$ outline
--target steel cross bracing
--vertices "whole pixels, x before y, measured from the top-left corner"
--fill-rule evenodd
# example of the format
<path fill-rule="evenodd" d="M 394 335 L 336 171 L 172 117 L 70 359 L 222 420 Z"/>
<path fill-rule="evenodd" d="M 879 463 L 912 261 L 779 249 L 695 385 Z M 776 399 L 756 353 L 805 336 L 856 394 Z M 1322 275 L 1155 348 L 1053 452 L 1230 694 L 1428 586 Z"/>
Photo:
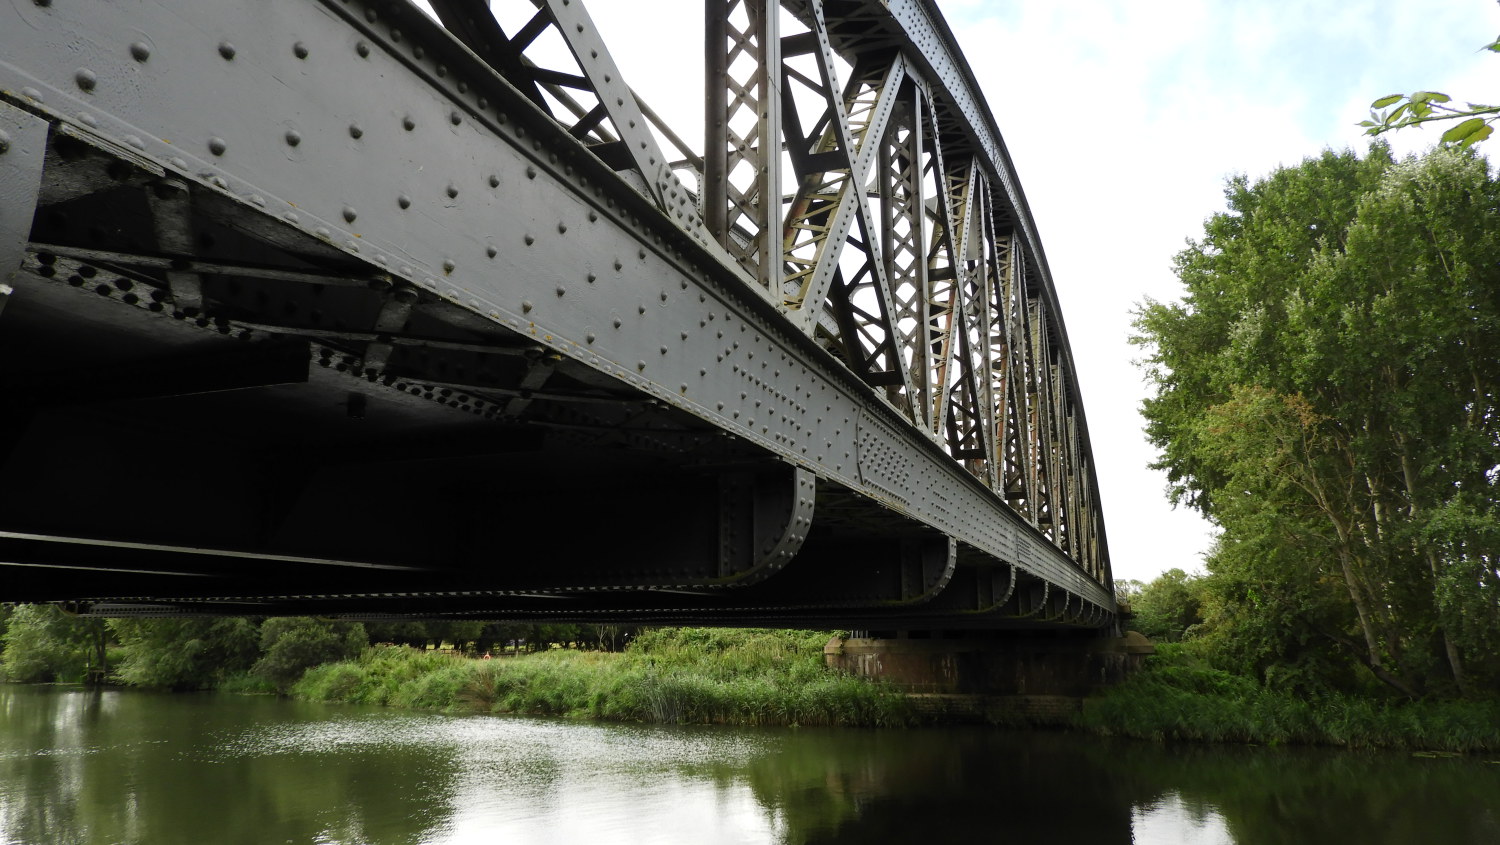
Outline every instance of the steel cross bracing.
<path fill-rule="evenodd" d="M 706 0 L 704 147 L 695 151 L 628 84 L 580 0 L 433 0 L 441 25 L 401 0 L 279 0 L 258 4 L 161 3 L 142 9 L 61 0 L 0 10 L 0 253 L 14 307 L 0 314 L 0 384 L 25 400 L 2 422 L 14 436 L 0 476 L 10 516 L 0 530 L 11 577 L 0 599 L 74 600 L 100 612 L 298 612 L 790 622 L 825 620 L 861 627 L 1112 623 L 1115 606 L 1087 427 L 1051 279 L 1010 160 L 951 34 L 930 2 Z M 178 498 L 196 460 L 215 480 L 203 503 L 159 502 L 160 520 L 105 508 L 80 518 L 76 491 L 41 468 L 36 453 L 84 445 L 103 426 L 103 441 L 164 443 L 171 468 L 152 478 L 137 450 L 101 446 L 96 488 Z"/>

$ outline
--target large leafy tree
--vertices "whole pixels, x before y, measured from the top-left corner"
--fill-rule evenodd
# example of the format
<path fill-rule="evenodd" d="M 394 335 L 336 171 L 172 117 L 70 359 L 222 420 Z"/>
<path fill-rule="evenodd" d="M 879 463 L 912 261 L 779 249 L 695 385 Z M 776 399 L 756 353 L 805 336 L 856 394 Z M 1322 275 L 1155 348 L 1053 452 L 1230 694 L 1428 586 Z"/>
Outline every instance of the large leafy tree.
<path fill-rule="evenodd" d="M 1251 612 L 1283 621 L 1248 661 L 1264 671 L 1302 654 L 1317 662 L 1336 656 L 1359 661 L 1378 680 L 1408 695 L 1465 687 L 1473 675 L 1500 676 L 1500 476 L 1500 190 L 1485 161 L 1471 153 L 1446 148 L 1398 164 L 1379 142 L 1364 157 L 1328 152 L 1252 184 L 1241 177 L 1228 185 L 1228 210 L 1207 220 L 1204 237 L 1179 254 L 1175 269 L 1188 291 L 1179 304 L 1146 303 L 1136 322 L 1155 393 L 1145 404 L 1149 436 L 1159 448 L 1177 500 L 1200 509 L 1225 530 L 1209 562 L 1219 594 L 1210 601 L 1210 621 L 1250 629 Z"/>
<path fill-rule="evenodd" d="M 117 672 L 119 679 L 130 685 L 168 689 L 197 689 L 214 687 L 229 676 L 249 670 L 259 655 L 260 621 L 241 618 L 175 618 L 153 619 L 126 618 L 110 620 L 110 625 L 122 645 L 123 658 Z"/>

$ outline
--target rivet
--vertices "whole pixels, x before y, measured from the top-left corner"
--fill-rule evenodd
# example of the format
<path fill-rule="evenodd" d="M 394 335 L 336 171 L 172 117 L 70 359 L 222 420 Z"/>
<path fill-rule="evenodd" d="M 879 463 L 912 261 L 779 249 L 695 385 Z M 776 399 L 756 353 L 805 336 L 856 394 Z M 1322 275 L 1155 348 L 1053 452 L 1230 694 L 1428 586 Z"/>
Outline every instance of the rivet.
<path fill-rule="evenodd" d="M 534 307 L 533 303 L 528 300 L 523 300 L 521 304 L 523 313 L 529 313 Z"/>
<path fill-rule="evenodd" d="M 91 114 L 85 113 L 81 113 L 79 117 L 80 120 L 83 124 L 92 128 L 96 128 L 99 122 Z"/>
<path fill-rule="evenodd" d="M 445 273 L 452 273 L 456 268 L 456 263 L 451 259 L 445 259 L 442 263 Z"/>
<path fill-rule="evenodd" d="M 370 49 L 369 44 L 363 41 L 359 41 L 356 46 L 356 51 L 360 57 L 368 57 L 370 53 Z"/>
<path fill-rule="evenodd" d="M 586 277 L 588 282 L 591 283 L 595 282 L 597 278 L 596 274 L 592 272 L 589 272 Z"/>
<path fill-rule="evenodd" d="M 218 46 L 218 51 L 225 60 L 232 60 L 235 56 L 237 51 L 234 45 L 230 42 L 226 41 L 222 41 Z"/>
<path fill-rule="evenodd" d="M 409 208 L 411 204 L 411 199 L 405 194 L 398 195 L 398 205 L 402 210 Z"/>
<path fill-rule="evenodd" d="M 0 129 L 0 154 L 3 154 L 9 151 L 11 143 L 9 134 L 2 129 Z"/>
<path fill-rule="evenodd" d="M 415 127 L 415 122 L 413 118 L 409 116 L 405 116 L 402 122 L 403 128 L 408 131 L 412 131 Z"/>
<path fill-rule="evenodd" d="M 351 123 L 348 130 L 351 137 L 355 139 L 361 138 L 364 133 L 364 131 L 360 125 L 357 123 Z"/>
<path fill-rule="evenodd" d="M 342 215 L 346 222 L 354 222 L 357 216 L 357 211 L 350 206 L 345 206 L 342 210 Z"/>
<path fill-rule="evenodd" d="M 127 135 L 125 138 L 126 143 L 132 147 L 143 151 L 145 148 L 144 142 L 137 136 L 133 135 Z"/>
<path fill-rule="evenodd" d="M 586 343 L 591 344 L 595 343 L 596 336 L 591 332 L 586 334 Z"/>
<path fill-rule="evenodd" d="M 309 56 L 309 51 L 307 47 L 304 43 L 299 41 L 293 45 L 293 51 L 295 56 L 299 59 L 305 59 Z"/>
<path fill-rule="evenodd" d="M 316 236 L 327 239 L 330 235 L 330 230 L 326 227 L 317 227 L 314 232 Z"/>
<path fill-rule="evenodd" d="M 668 347 L 664 345 L 659 348 L 660 354 L 664 355 L 668 354 Z"/>
<path fill-rule="evenodd" d="M 537 172 L 536 168 L 534 166 L 528 165 L 526 169 L 526 174 L 529 179 L 535 179 Z"/>
<path fill-rule="evenodd" d="M 565 233 L 567 230 L 567 226 L 565 222 L 561 221 L 557 224 L 558 233 Z"/>
<path fill-rule="evenodd" d="M 526 234 L 523 238 L 525 244 L 528 246 L 532 245 L 535 241 L 535 237 L 530 234 Z"/>
<path fill-rule="evenodd" d="M 440 64 L 435 68 L 437 76 L 442 77 L 446 77 L 448 71 L 447 70 L 446 66 Z"/>
<path fill-rule="evenodd" d="M 287 144 L 294 147 L 299 145 L 301 141 L 301 134 L 295 130 L 288 130 L 285 134 L 285 139 Z"/>
<path fill-rule="evenodd" d="M 562 297 L 565 295 L 566 291 L 565 287 L 558 285 L 555 290 L 557 296 Z"/>
<path fill-rule="evenodd" d="M 456 198 L 459 192 L 457 187 L 451 183 L 449 183 L 446 188 L 445 192 L 449 198 Z"/>
<path fill-rule="evenodd" d="M 487 256 L 492 259 L 496 257 L 498 253 L 497 247 L 491 245 L 487 247 L 486 252 Z"/>
<path fill-rule="evenodd" d="M 216 156 L 221 156 L 227 151 L 227 143 L 222 138 L 216 137 L 211 137 L 208 142 L 208 147 L 211 153 Z"/>
<path fill-rule="evenodd" d="M 637 366 L 638 371 L 643 371 L 646 367 L 646 363 L 643 361 L 638 361 Z"/>
<path fill-rule="evenodd" d="M 498 175 L 492 174 L 488 178 L 488 180 L 490 187 L 495 188 L 499 186 L 500 182 Z"/>
<path fill-rule="evenodd" d="M 622 320 L 617 317 L 612 320 L 613 326 L 618 330 L 622 325 Z"/>
<path fill-rule="evenodd" d="M 456 126 L 461 124 L 462 120 L 461 114 L 457 110 L 450 112 L 450 122 Z"/>

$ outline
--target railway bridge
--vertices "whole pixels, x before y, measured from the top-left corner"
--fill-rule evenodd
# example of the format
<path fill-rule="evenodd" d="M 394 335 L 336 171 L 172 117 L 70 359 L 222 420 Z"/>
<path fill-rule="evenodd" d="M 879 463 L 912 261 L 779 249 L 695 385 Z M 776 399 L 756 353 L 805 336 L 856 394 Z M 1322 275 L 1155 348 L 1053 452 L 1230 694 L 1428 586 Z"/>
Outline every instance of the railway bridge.
<path fill-rule="evenodd" d="M 680 91 L 637 92 L 611 51 L 664 50 L 664 44 L 608 44 L 579 0 L 433 0 L 429 11 L 400 0 L 260 0 L 256 2 L 17 0 L 0 8 L 0 601 L 54 601 L 93 615 L 290 614 L 839 627 L 870 631 L 1114 632 L 1119 627 L 1089 435 L 1052 278 L 1013 166 L 975 79 L 932 0 L 705 0 L 703 62 L 685 61 Z M 670 118 L 703 101 L 701 125 Z"/>

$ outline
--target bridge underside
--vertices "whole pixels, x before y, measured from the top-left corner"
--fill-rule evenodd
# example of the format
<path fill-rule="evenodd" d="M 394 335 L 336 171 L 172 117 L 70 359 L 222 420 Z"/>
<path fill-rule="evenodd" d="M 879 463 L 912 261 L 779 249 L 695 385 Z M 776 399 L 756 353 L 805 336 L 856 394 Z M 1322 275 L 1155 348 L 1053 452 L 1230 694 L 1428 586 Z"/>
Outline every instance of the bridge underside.
<path fill-rule="evenodd" d="M 543 117 L 420 16 L 402 22 L 408 44 L 425 34 L 440 78 L 410 55 L 389 64 L 407 73 L 355 105 L 310 109 L 304 101 L 348 90 L 338 67 L 293 97 L 273 84 L 290 64 L 339 49 L 346 64 L 372 60 L 351 22 L 399 12 L 399 4 L 332 12 L 315 4 L 284 3 L 265 44 L 222 21 L 212 72 L 250 73 L 250 88 L 218 87 L 212 132 L 190 142 L 201 121 L 135 113 L 129 121 L 159 120 L 143 133 L 103 102 L 108 69 L 46 73 L 48 44 L 0 56 L 1 270 L 20 265 L 0 301 L 0 601 L 66 602 L 82 613 L 402 616 L 903 628 L 1102 628 L 1114 621 L 1111 594 L 928 439 L 907 431 L 879 393 L 806 336 L 786 329 L 775 309 L 673 228 L 603 161 L 568 149 Z M 146 72 L 180 62 L 160 39 Z M 128 57 L 142 42 L 122 33 L 108 49 Z M 402 146 L 414 125 L 432 131 L 418 151 Z"/>

